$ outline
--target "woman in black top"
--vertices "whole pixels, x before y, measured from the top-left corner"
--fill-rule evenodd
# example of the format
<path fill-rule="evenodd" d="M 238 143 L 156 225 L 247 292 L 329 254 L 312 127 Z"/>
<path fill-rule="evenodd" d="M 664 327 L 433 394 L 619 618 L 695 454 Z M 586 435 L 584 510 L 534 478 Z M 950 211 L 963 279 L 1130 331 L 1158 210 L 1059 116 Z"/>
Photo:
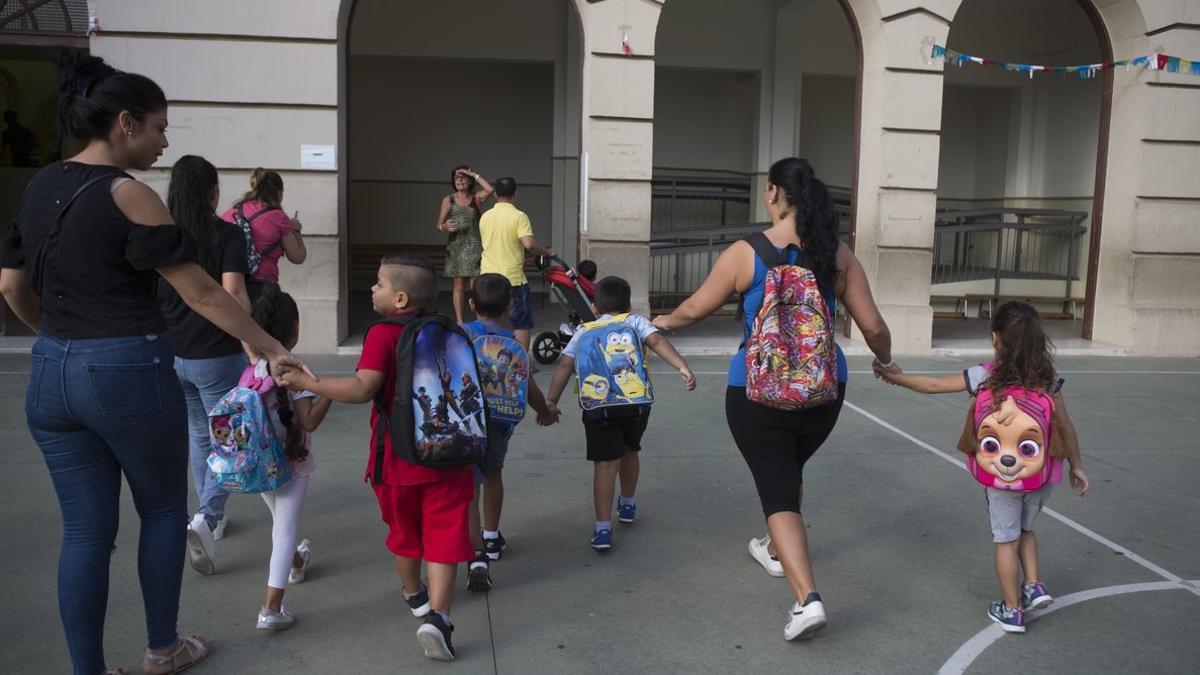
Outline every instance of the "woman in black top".
<path fill-rule="evenodd" d="M 207 414 L 227 392 L 236 386 L 249 361 L 240 342 L 188 307 L 174 288 L 162 278 L 158 280 L 158 296 L 175 352 L 174 368 L 183 388 L 189 419 L 189 459 L 199 506 L 188 527 L 188 557 L 193 568 L 204 574 L 215 573 L 214 541 L 222 538 L 226 527 L 225 508 L 229 493 L 220 487 L 206 464 L 210 446 Z M 211 163 L 199 156 L 187 155 L 180 158 L 173 167 L 168 192 L 168 207 L 175 222 L 190 233 L 197 244 L 199 263 L 212 278 L 220 283 L 249 312 L 250 306 L 246 282 L 248 271 L 246 240 L 241 229 L 218 218 L 214 212 L 219 199 L 218 173 Z"/>
<path fill-rule="evenodd" d="M 195 311 L 267 356 L 275 372 L 304 365 L 258 327 L 241 306 L 196 263 L 196 243 L 185 230 L 173 224 L 166 207 L 152 189 L 126 175 L 126 169 L 148 170 L 166 146 L 167 108 L 163 91 L 147 77 L 117 71 L 93 56 L 63 64 L 60 91 L 60 132 L 87 141 L 85 149 L 69 160 L 44 167 L 31 181 L 13 222 L 0 241 L 0 291 L 19 318 L 37 332 L 26 399 L 27 423 L 49 469 L 63 516 L 63 539 L 58 572 L 60 610 L 75 674 L 104 673 L 103 627 L 107 601 L 110 557 L 116 535 L 122 473 L 128 482 L 141 520 L 138 567 L 145 607 L 149 646 L 142 666 L 147 673 L 173 672 L 205 657 L 209 646 L 202 638 L 178 638 L 176 625 L 187 521 L 187 418 L 183 394 L 172 367 L 174 355 L 156 296 L 156 281 L 160 274 Z"/>

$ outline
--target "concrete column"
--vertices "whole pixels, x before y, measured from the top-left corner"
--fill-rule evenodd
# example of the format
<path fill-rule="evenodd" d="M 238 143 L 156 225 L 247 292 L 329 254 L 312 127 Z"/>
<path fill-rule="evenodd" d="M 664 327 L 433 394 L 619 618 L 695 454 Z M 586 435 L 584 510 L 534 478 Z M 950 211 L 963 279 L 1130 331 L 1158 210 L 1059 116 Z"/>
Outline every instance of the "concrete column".
<path fill-rule="evenodd" d="M 896 354 L 919 354 L 929 352 L 933 313 L 929 303 L 943 82 L 941 62 L 928 63 L 922 41 L 929 36 L 944 45 L 958 0 L 849 0 L 863 40 L 863 72 L 855 250 L 866 271 L 877 302 L 891 330 Z"/>
<path fill-rule="evenodd" d="M 649 312 L 649 249 L 651 218 L 651 182 L 652 173 L 655 33 L 662 3 L 651 0 L 608 0 L 597 3 L 575 0 L 583 29 L 581 149 L 587 161 L 585 216 L 581 228 L 581 254 L 596 261 L 602 275 L 618 275 L 628 280 L 633 290 L 633 310 L 640 313 Z M 621 40 L 627 33 L 632 55 L 623 54 Z"/>
<path fill-rule="evenodd" d="M 1151 355 L 1200 355 L 1200 231 L 1194 226 L 1200 217 L 1200 134 L 1194 122 L 1200 114 L 1200 90 L 1194 77 L 1178 73 L 1114 70 L 1114 86 L 1092 338 L 1098 341 L 1131 347 L 1135 353 Z M 1195 31 L 1188 28 L 1200 21 L 1200 0 L 1182 0 L 1168 3 L 1155 0 L 1120 0 L 1096 3 L 1111 39 L 1116 60 L 1160 51 L 1186 58 L 1195 55 Z"/>
<path fill-rule="evenodd" d="M 572 8 L 566 13 L 564 29 L 566 36 L 562 53 L 555 66 L 555 85 L 554 136 L 552 165 L 552 209 L 553 219 L 551 245 L 564 259 L 573 264 L 578 263 L 580 162 L 580 127 L 582 38 L 579 18 Z"/>

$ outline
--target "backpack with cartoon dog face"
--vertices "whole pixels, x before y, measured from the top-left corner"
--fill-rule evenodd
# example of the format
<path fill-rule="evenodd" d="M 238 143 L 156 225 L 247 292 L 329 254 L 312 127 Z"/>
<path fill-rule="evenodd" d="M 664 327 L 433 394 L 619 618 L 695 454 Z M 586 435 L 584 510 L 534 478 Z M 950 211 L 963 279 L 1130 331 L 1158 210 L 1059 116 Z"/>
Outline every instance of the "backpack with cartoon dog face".
<path fill-rule="evenodd" d="M 1016 386 L 1007 386 L 995 398 L 987 387 L 980 387 L 967 417 L 972 438 L 968 438 L 965 431 L 958 448 L 967 453 L 967 469 L 979 483 L 990 488 L 1023 492 L 1031 492 L 1061 480 L 1062 464 L 1052 422 L 1054 406 L 1053 399 L 1044 392 Z"/>

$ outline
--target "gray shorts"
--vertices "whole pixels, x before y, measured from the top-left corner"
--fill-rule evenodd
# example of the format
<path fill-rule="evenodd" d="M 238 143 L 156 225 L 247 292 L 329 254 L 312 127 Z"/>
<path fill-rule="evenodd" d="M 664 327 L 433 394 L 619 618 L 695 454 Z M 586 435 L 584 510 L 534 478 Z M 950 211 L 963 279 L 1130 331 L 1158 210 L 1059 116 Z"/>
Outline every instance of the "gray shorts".
<path fill-rule="evenodd" d="M 1015 541 L 1020 538 L 1022 531 L 1032 531 L 1037 514 L 1041 511 L 1050 495 L 1053 485 L 1048 484 L 1033 492 L 1023 492 L 985 488 L 985 496 L 987 503 L 994 543 L 1003 543 Z"/>

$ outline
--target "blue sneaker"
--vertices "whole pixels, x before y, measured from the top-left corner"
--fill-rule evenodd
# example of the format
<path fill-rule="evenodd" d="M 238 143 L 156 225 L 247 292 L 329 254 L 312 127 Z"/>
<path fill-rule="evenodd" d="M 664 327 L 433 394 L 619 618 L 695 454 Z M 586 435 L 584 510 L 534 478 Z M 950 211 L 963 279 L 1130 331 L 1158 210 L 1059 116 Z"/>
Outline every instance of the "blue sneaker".
<path fill-rule="evenodd" d="M 620 523 L 630 524 L 634 522 L 636 515 L 636 503 L 631 503 L 629 504 L 618 504 L 617 510 Z"/>
<path fill-rule="evenodd" d="M 1022 609 L 1026 612 L 1046 607 L 1053 603 L 1053 598 L 1048 592 L 1045 587 L 1039 580 L 1030 584 L 1025 584 L 1021 590 L 1021 601 Z"/>
<path fill-rule="evenodd" d="M 1026 629 L 1024 625 L 1024 611 L 1019 608 L 1009 608 L 1002 599 L 990 604 L 987 613 L 989 618 L 1000 625 L 1005 632 L 1016 633 L 1024 633 Z"/>
<path fill-rule="evenodd" d="M 597 551 L 606 551 L 612 547 L 612 529 L 603 529 L 594 531 L 590 541 L 592 548 Z"/>

